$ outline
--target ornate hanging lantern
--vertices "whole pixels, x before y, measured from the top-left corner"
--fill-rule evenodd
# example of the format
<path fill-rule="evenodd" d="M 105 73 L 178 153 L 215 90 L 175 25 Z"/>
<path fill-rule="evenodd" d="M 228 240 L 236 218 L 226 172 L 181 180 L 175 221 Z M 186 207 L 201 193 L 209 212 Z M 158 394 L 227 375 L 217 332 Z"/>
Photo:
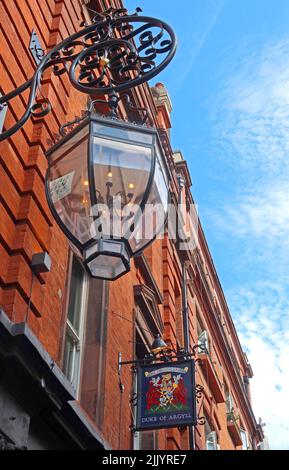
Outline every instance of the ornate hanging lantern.
<path fill-rule="evenodd" d="M 158 136 L 156 130 L 114 119 L 99 116 L 90 113 L 82 124 L 51 148 L 47 153 L 49 167 L 46 180 L 46 193 L 49 206 L 56 221 L 82 259 L 91 276 L 98 278 L 114 280 L 130 270 L 130 258 L 143 250 L 153 241 L 165 222 L 168 206 L 168 173 Z"/>

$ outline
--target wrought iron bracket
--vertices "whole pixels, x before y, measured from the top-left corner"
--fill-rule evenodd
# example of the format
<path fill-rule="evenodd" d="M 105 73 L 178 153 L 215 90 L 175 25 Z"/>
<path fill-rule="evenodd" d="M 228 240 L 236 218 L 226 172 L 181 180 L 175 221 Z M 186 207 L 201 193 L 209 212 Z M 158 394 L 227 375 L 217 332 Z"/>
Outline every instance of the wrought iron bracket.
<path fill-rule="evenodd" d="M 138 398 L 136 393 L 133 393 L 131 396 L 130 400 L 130 404 L 132 407 L 136 407 L 137 406 Z"/>
<path fill-rule="evenodd" d="M 198 401 L 204 397 L 204 387 L 198 384 L 197 383 L 195 390 L 197 401 Z"/>
<path fill-rule="evenodd" d="M 138 360 L 122 361 L 121 357 L 121 353 L 119 353 L 119 361 L 118 363 L 119 367 L 126 365 L 135 365 L 133 366 L 142 365 L 148 365 L 153 362 L 155 363 L 156 359 L 159 363 L 170 362 L 174 360 L 182 360 L 191 359 L 195 357 L 195 352 L 189 353 L 184 350 L 176 351 L 168 349 L 167 350 L 154 354 L 149 354 L 142 359 Z"/>
<path fill-rule="evenodd" d="M 134 435 L 137 431 L 137 430 L 135 426 L 133 425 L 130 426 L 130 430 Z"/>
<path fill-rule="evenodd" d="M 12 99 L 29 90 L 29 96 L 25 111 L 21 118 L 10 128 L 0 134 L 0 141 L 10 137 L 25 125 L 30 116 L 39 119 L 44 117 L 51 111 L 51 104 L 47 98 L 38 99 L 38 95 L 44 74 L 49 68 L 56 77 L 66 73 L 73 87 L 83 93 L 96 97 L 109 96 L 107 103 L 114 113 L 119 101 L 118 94 L 125 92 L 152 79 L 168 65 L 175 55 L 177 44 L 176 37 L 171 27 L 161 20 L 144 16 L 139 16 L 140 9 L 131 15 L 124 9 L 110 9 L 101 14 L 97 13 L 94 17 L 91 25 L 85 27 L 76 33 L 67 38 L 48 52 L 40 61 L 33 77 L 14 90 L 0 98 L 0 109 L 4 104 L 8 105 Z M 31 45 L 39 61 L 42 49 L 34 34 L 34 41 Z"/>
<path fill-rule="evenodd" d="M 197 418 L 197 425 L 204 426 L 206 423 L 206 419 L 204 416 L 200 416 L 200 414 L 199 414 L 201 410 L 205 395 L 205 390 L 203 386 L 198 384 L 197 384 L 195 389 L 196 399 L 196 400 L 199 405 L 200 401 L 201 403 L 199 411 Z"/>

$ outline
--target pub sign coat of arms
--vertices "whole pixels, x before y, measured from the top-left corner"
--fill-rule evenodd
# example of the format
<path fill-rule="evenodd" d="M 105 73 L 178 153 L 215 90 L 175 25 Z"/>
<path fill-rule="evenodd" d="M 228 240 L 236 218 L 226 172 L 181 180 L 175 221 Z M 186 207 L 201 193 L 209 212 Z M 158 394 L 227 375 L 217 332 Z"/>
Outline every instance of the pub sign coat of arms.
<path fill-rule="evenodd" d="M 143 365 L 138 368 L 137 379 L 137 412 L 136 429 L 140 430 L 164 428 L 177 427 L 182 427 L 195 424 L 196 419 L 195 386 L 195 373 L 193 360 L 182 361 L 149 365 Z"/>

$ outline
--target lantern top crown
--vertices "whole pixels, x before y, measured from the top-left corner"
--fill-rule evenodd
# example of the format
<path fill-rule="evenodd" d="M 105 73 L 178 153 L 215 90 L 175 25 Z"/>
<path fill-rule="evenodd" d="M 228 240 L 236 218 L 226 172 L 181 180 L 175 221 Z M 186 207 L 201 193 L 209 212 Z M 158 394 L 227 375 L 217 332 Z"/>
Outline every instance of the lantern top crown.
<path fill-rule="evenodd" d="M 121 131 L 115 135 L 116 140 L 122 139 L 132 141 L 137 141 L 146 145 L 151 145 L 152 140 L 145 136 L 153 136 L 160 142 L 159 134 L 156 128 L 150 127 L 145 123 L 139 123 L 121 119 L 113 115 L 101 115 L 93 111 L 91 106 L 88 111 L 84 112 L 82 117 L 76 119 L 62 126 L 58 135 L 54 134 L 54 140 L 49 140 L 50 147 L 46 152 L 47 159 L 61 144 L 71 138 L 82 130 L 86 126 L 95 123 L 98 127 L 92 125 L 91 134 L 97 133 L 110 138 L 113 138 L 112 129 L 118 129 Z M 124 137 L 124 132 L 127 132 L 127 138 Z"/>

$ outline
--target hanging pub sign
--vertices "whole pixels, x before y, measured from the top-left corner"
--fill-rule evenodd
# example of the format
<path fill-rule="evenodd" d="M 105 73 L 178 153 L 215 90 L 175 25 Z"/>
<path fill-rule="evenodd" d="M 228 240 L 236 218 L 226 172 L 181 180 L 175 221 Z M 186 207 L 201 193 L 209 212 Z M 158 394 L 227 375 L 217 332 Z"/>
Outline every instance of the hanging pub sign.
<path fill-rule="evenodd" d="M 193 360 L 184 360 L 184 361 L 160 363 L 151 365 L 142 365 L 138 367 L 137 378 L 138 392 L 136 430 L 140 431 L 164 428 L 182 427 L 196 424 L 195 376 L 195 365 Z"/>

